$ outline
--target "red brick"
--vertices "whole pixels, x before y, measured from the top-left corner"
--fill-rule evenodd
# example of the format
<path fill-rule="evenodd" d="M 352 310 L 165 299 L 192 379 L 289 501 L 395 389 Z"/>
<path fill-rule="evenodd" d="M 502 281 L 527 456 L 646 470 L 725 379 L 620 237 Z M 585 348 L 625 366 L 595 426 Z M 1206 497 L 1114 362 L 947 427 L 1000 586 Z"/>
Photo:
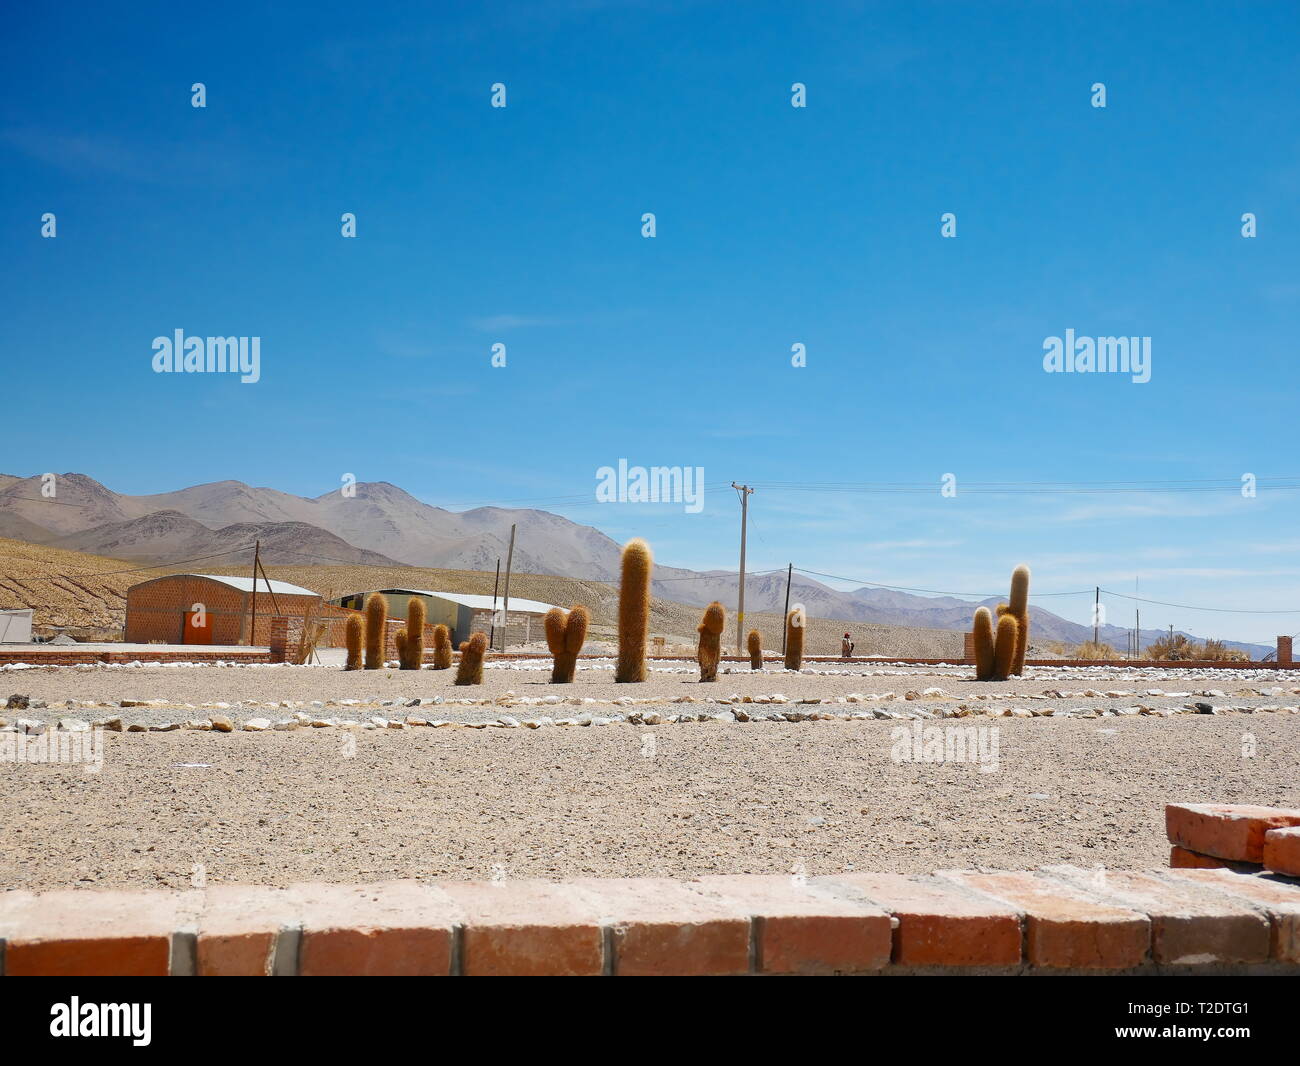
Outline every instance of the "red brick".
<path fill-rule="evenodd" d="M 702 877 L 691 886 L 735 913 L 747 915 L 754 923 L 757 971 L 770 974 L 797 974 L 855 972 L 881 969 L 891 961 L 892 919 L 881 909 L 864 901 L 842 898 L 811 883 L 796 884 L 790 876 L 725 875 Z"/>
<path fill-rule="evenodd" d="M 175 893 L 95 890 L 67 890 L 46 893 L 13 911 L 7 934 L 5 973 L 10 976 L 165 976 L 169 973 L 171 942 L 179 900 Z"/>
<path fill-rule="evenodd" d="M 953 883 L 982 892 L 1016 908 L 1023 914 L 1025 929 L 1025 959 L 1034 967 L 1082 969 L 1125 969 L 1137 966 L 1146 959 L 1150 944 L 1151 926 L 1146 916 L 1131 909 L 1096 903 L 1056 882 L 1019 872 L 983 873 L 940 871 L 939 876 Z"/>
<path fill-rule="evenodd" d="M 1019 912 L 1015 907 L 972 894 L 937 880 L 919 880 L 888 873 L 839 874 L 821 881 L 851 887 L 893 915 L 899 923 L 894 938 L 893 963 L 902 966 L 1015 966 L 1022 961 L 1022 932 Z"/>
<path fill-rule="evenodd" d="M 302 884 L 290 888 L 303 917 L 299 973 L 304 976 L 356 975 L 443 976 L 450 974 L 453 926 L 459 915 L 453 903 L 435 888 L 406 880 L 361 886 Z"/>
<path fill-rule="evenodd" d="M 749 966 L 750 917 L 673 881 L 664 879 L 579 879 L 569 883 L 581 889 L 593 905 L 602 925 L 611 927 L 614 951 L 613 972 L 619 975 L 715 975 L 747 973 Z"/>
<path fill-rule="evenodd" d="M 1259 871 L 1260 867 L 1255 864 L 1235 862 L 1200 853 L 1174 845 L 1170 850 L 1169 866 L 1173 869 L 1230 869 L 1236 871 L 1250 873 Z"/>
<path fill-rule="evenodd" d="M 296 898 L 284 889 L 220 885 L 206 888 L 198 921 L 196 944 L 196 967 L 198 976 L 270 976 L 280 930 L 298 924 L 301 920 Z"/>
<path fill-rule="evenodd" d="M 1269 829 L 1300 825 L 1300 810 L 1248 805 L 1206 804 L 1168 804 L 1166 808 L 1166 825 L 1169 842 L 1192 851 L 1220 858 L 1255 863 L 1262 863 L 1264 835 Z"/>
<path fill-rule="evenodd" d="M 1263 864 L 1266 869 L 1281 874 L 1300 877 L 1300 828 L 1270 830 L 1265 835 L 1262 853 Z"/>
<path fill-rule="evenodd" d="M 1151 923 L 1151 950 L 1153 961 L 1166 965 L 1263 962 L 1269 958 L 1270 923 L 1253 906 L 1197 891 L 1185 883 L 1167 881 L 1145 873 L 1103 870 L 1096 873 L 1075 867 L 1046 867 L 1044 874 L 1061 879 L 1099 901 L 1131 908 L 1147 915 Z"/>
<path fill-rule="evenodd" d="M 603 971 L 603 933 L 591 902 L 566 884 L 537 881 L 506 881 L 499 883 L 443 883 L 438 886 L 459 908 L 462 924 L 462 973 L 467 976 L 600 975 Z"/>
<path fill-rule="evenodd" d="M 1220 870 L 1179 870 L 1166 872 L 1163 876 L 1213 890 L 1229 898 L 1243 900 L 1258 908 L 1268 917 L 1270 924 L 1270 956 L 1277 961 L 1300 964 L 1300 886 L 1265 877 Z"/>

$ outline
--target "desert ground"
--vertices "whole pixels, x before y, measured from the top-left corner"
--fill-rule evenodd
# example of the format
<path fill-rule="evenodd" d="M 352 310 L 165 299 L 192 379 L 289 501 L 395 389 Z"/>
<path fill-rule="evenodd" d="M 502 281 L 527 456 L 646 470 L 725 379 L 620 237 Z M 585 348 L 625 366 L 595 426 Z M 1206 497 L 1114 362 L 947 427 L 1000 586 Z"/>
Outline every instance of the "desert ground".
<path fill-rule="evenodd" d="M 289 883 L 447 877 L 684 876 L 703 873 L 874 870 L 919 872 L 941 867 L 1031 868 L 1052 861 L 1124 869 L 1167 862 L 1161 815 L 1165 802 L 1206 800 L 1300 806 L 1300 679 L 1280 671 L 1036 667 L 1004 684 L 976 684 L 969 667 L 919 668 L 881 663 L 815 664 L 799 674 L 734 666 L 714 684 L 700 685 L 689 662 L 657 664 L 647 684 L 614 685 L 609 661 L 585 660 L 574 686 L 550 686 L 546 662 L 489 664 L 482 687 L 456 688 L 444 670 L 346 672 L 333 667 L 213 666 L 50 668 L 0 671 L 0 701 L 11 692 L 30 705 L 0 711 L 8 731 L 117 719 L 122 732 L 103 732 L 102 766 L 0 762 L 0 801 L 11 815 L 0 849 L 0 885 L 25 888 L 187 885 L 200 873 L 210 882 Z M 967 757 L 924 761 L 921 741 L 931 729 L 966 731 Z M 234 731 L 163 727 L 210 722 L 222 715 Z M 241 728 L 256 717 L 272 725 L 261 732 Z"/>

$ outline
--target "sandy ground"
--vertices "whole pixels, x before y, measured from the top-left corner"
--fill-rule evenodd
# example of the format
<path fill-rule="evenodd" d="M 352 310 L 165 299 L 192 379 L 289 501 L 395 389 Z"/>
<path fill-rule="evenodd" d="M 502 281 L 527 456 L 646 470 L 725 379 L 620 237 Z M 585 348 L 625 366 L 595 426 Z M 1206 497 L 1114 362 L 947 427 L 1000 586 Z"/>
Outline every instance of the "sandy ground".
<path fill-rule="evenodd" d="M 100 773 L 64 765 L 0 764 L 0 803 L 8 814 L 0 849 L 0 885 L 7 888 L 187 886 L 198 863 L 210 882 L 288 883 L 303 880 L 671 875 L 734 872 L 924 871 L 944 867 L 1031 867 L 1054 862 L 1121 868 L 1160 866 L 1168 860 L 1161 813 L 1164 802 L 1215 800 L 1300 806 L 1300 715 L 1252 715 L 1084 719 L 964 719 L 960 726 L 997 731 L 997 762 L 897 763 L 898 732 L 920 724 L 879 721 L 722 723 L 539 729 L 304 730 L 280 733 L 109 733 Z"/>

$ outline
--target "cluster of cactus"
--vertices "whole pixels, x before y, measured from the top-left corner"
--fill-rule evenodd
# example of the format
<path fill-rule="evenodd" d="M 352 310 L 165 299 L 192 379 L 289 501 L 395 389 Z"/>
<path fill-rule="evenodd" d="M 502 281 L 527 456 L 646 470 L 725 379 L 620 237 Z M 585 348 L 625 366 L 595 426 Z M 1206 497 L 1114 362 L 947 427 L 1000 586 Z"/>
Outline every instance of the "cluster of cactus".
<path fill-rule="evenodd" d="M 418 670 L 422 668 L 424 644 L 423 640 L 426 617 L 426 605 L 421 597 L 411 596 L 408 602 L 406 628 L 398 634 L 398 654 L 400 669 L 405 670 Z"/>
<path fill-rule="evenodd" d="M 544 629 L 548 646 L 554 660 L 551 683 L 572 683 L 576 672 L 577 658 L 584 644 L 589 620 L 587 609 L 581 605 L 576 605 L 568 612 L 556 607 L 549 610 L 544 618 Z"/>
<path fill-rule="evenodd" d="M 802 667 L 806 613 L 802 606 L 797 606 L 789 611 L 786 618 L 786 647 L 784 664 L 785 669 L 797 671 Z"/>
<path fill-rule="evenodd" d="M 614 681 L 621 683 L 645 682 L 646 678 L 646 643 L 648 635 L 653 559 L 649 546 L 644 540 L 637 538 L 628 542 L 622 551 L 618 617 L 618 657 Z"/>
<path fill-rule="evenodd" d="M 726 620 L 725 609 L 720 602 L 714 601 L 709 604 L 697 629 L 698 636 L 697 660 L 700 667 L 700 682 L 715 682 L 721 655 L 721 636 L 725 628 Z"/>
<path fill-rule="evenodd" d="M 1020 565 L 1013 571 L 1009 603 L 998 605 L 996 630 L 993 621 L 993 614 L 988 607 L 980 606 L 975 613 L 973 623 L 973 640 L 975 652 L 977 681 L 1005 681 L 1009 676 L 1022 676 L 1028 643 L 1029 623 L 1028 607 L 1030 574 L 1028 566 Z"/>
<path fill-rule="evenodd" d="M 369 594 L 365 606 L 365 651 L 364 668 L 368 670 L 382 669 L 385 663 L 387 610 L 387 601 L 383 595 L 377 592 Z"/>
<path fill-rule="evenodd" d="M 761 670 L 763 665 L 761 643 L 761 638 L 758 630 L 750 630 L 747 639 L 747 648 L 750 659 L 751 670 Z"/>
<path fill-rule="evenodd" d="M 462 643 L 460 647 L 460 658 L 454 683 L 459 686 L 481 684 L 483 679 L 483 662 L 488 644 L 486 635 L 480 632 L 472 635 L 468 641 Z"/>
<path fill-rule="evenodd" d="M 448 669 L 452 666 L 453 654 L 450 632 L 446 625 L 440 624 L 435 627 L 433 637 L 433 656 L 432 667 L 436 670 Z"/>
<path fill-rule="evenodd" d="M 347 654 L 344 670 L 358 670 L 362 668 L 363 662 L 363 648 L 365 636 L 365 626 L 363 616 L 357 612 L 348 616 L 346 623 L 346 644 Z"/>

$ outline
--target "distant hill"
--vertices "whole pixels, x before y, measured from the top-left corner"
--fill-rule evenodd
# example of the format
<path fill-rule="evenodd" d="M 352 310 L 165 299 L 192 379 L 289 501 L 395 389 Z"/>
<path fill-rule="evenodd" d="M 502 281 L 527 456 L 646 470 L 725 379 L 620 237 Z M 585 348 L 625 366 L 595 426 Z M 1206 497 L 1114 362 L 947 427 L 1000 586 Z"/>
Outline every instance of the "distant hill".
<path fill-rule="evenodd" d="M 143 497 L 115 493 L 86 475 L 71 473 L 58 476 L 56 500 L 42 498 L 40 478 L 0 475 L 0 535 L 147 562 L 177 561 L 229 550 L 261 538 L 265 558 L 280 564 L 403 565 L 455 571 L 491 571 L 507 553 L 511 524 L 518 526 L 513 568 L 516 574 L 550 575 L 599 582 L 618 580 L 620 544 L 598 530 L 542 510 L 487 507 L 457 513 L 428 505 L 388 482 L 357 483 L 351 497 L 337 490 L 311 499 L 226 480 Z M 965 631 L 977 602 L 869 587 L 843 591 L 796 573 L 790 601 L 803 603 L 812 617 L 867 624 Z M 655 567 L 655 596 L 698 607 L 716 599 L 735 609 L 736 573 L 725 571 L 697 572 L 660 563 Z M 1092 629 L 1032 606 L 1033 640 L 1038 647 L 1055 640 L 1072 647 L 1092 637 Z M 747 610 L 781 614 L 786 598 L 784 573 L 746 577 Z M 1119 649 L 1127 647 L 1128 629 L 1104 625 L 1099 636 Z M 1259 658 L 1271 648 L 1224 641 Z M 1143 647 L 1167 633 L 1150 629 L 1142 634 Z M 245 561 L 241 553 L 219 561 L 232 564 Z"/>

